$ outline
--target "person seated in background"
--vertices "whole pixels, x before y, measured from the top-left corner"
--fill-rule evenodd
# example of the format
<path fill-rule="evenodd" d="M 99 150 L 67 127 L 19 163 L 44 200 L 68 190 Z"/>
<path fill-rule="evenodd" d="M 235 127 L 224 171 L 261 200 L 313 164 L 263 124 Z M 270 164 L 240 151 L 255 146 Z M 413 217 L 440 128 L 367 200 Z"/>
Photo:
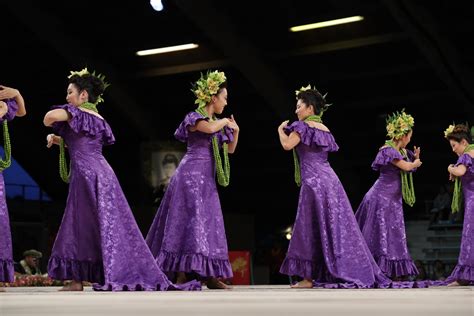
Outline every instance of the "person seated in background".
<path fill-rule="evenodd" d="M 23 254 L 23 258 L 19 263 L 15 263 L 15 272 L 19 274 L 26 275 L 42 275 L 42 274 L 39 267 L 39 259 L 42 258 L 42 253 L 34 249 L 29 249 L 31 250 L 26 250 Z"/>
<path fill-rule="evenodd" d="M 164 156 L 162 163 L 162 172 L 163 176 L 158 185 L 153 191 L 154 199 L 153 203 L 155 206 L 159 206 L 166 190 L 174 173 L 179 165 L 179 161 L 176 155 L 172 154 L 173 153 L 169 153 Z"/>
<path fill-rule="evenodd" d="M 433 206 L 430 212 L 431 216 L 430 217 L 430 223 L 436 223 L 441 220 L 447 220 L 451 211 L 451 202 L 452 198 L 449 192 L 448 184 L 440 186 L 439 192 L 433 201 Z"/>
<path fill-rule="evenodd" d="M 439 280 L 443 281 L 445 280 L 447 276 L 445 264 L 440 260 L 436 260 L 434 263 L 433 279 L 435 280 Z"/>

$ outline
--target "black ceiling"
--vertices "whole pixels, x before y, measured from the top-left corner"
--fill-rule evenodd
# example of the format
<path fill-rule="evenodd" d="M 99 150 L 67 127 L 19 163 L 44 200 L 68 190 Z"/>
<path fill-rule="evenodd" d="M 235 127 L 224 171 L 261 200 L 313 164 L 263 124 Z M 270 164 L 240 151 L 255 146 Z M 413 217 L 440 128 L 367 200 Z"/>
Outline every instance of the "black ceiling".
<path fill-rule="evenodd" d="M 140 142 L 151 140 L 171 140 L 174 130 L 186 113 L 194 108 L 190 85 L 207 68 L 224 70 L 229 78 L 229 104 L 225 114 L 234 114 L 241 127 L 241 138 L 238 151 L 232 159 L 231 186 L 221 191 L 225 211 L 254 213 L 262 219 L 270 216 L 275 223 L 291 222 L 296 207 L 297 189 L 293 184 L 291 155 L 279 148 L 276 128 L 283 119 L 293 119 L 294 90 L 309 83 L 316 85 L 321 92 L 328 92 L 328 100 L 334 104 L 324 117 L 342 149 L 331 160 L 355 207 L 376 176 L 370 169 L 370 163 L 384 138 L 384 118 L 387 113 L 404 107 L 416 120 L 413 143 L 421 146 L 424 164 L 416 176 L 417 196 L 429 198 L 446 179 L 446 164 L 455 159 L 442 137 L 443 129 L 453 121 L 472 121 L 474 117 L 474 49 L 471 43 L 474 33 L 474 3 L 470 1 L 281 1 L 261 1 L 165 0 L 163 12 L 154 12 L 147 1 L 82 1 L 4 1 L 1 12 L 3 36 L 0 80 L 3 84 L 18 87 L 26 98 L 29 115 L 16 121 L 14 127 L 14 155 L 49 194 L 56 198 L 63 197 L 66 189 L 57 176 L 57 151 L 47 151 L 44 138 L 48 130 L 42 126 L 42 117 L 51 105 L 64 103 L 67 73 L 85 66 L 105 74 L 111 83 L 102 111 L 112 125 L 118 142 L 105 151 L 131 201 L 146 204 L 140 168 Z M 297 33 L 287 31 L 291 26 L 345 17 L 361 14 L 365 19 L 360 22 Z M 199 49 L 146 57 L 135 56 L 137 50 L 175 45 L 197 42 Z"/>

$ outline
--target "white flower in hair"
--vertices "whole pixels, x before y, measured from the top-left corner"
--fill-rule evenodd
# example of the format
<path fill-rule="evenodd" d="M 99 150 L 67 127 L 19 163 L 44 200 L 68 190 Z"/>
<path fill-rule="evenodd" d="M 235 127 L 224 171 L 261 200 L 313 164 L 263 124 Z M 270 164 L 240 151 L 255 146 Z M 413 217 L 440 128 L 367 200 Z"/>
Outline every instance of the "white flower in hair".
<path fill-rule="evenodd" d="M 79 71 L 70 71 L 70 75 L 67 77 L 70 78 L 75 75 L 77 75 L 81 77 L 87 74 L 90 74 L 87 68 L 86 66 L 85 68 Z"/>

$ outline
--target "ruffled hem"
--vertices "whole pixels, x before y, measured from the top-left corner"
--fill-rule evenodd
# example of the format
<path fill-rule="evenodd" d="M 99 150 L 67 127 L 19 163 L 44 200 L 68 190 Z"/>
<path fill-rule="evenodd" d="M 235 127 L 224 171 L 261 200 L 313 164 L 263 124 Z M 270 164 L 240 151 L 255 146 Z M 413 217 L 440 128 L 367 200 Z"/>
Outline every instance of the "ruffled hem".
<path fill-rule="evenodd" d="M 458 280 L 465 281 L 470 281 L 471 284 L 474 284 L 474 266 L 462 265 L 456 265 L 456 266 L 451 274 L 446 280 L 447 283 L 450 283 L 454 281 L 460 281 Z"/>
<path fill-rule="evenodd" d="M 187 273 L 194 272 L 203 277 L 219 277 L 227 279 L 233 277 L 232 269 L 228 259 L 224 259 L 210 258 L 201 254 L 184 254 L 172 253 L 164 251 L 160 251 L 156 259 L 157 262 L 162 271 L 167 272 L 185 272 Z"/>
<path fill-rule="evenodd" d="M 464 165 L 468 168 L 472 166 L 472 158 L 469 154 L 465 153 L 466 154 L 461 155 L 458 159 L 455 165 L 455 166 Z"/>
<path fill-rule="evenodd" d="M 398 277 L 405 276 L 418 275 L 419 272 L 414 263 L 413 260 L 409 259 L 392 260 L 388 259 L 384 256 L 381 256 L 376 259 L 378 265 L 384 274 L 390 277 Z"/>
<path fill-rule="evenodd" d="M 67 259 L 56 257 L 51 257 L 48 263 L 48 273 L 51 278 L 59 280 L 65 280 L 86 281 L 100 284 L 104 283 L 104 277 L 103 266 L 102 262 L 98 262 L 82 261 L 71 259 Z"/>
<path fill-rule="evenodd" d="M 371 288 L 388 289 L 426 288 L 430 286 L 438 286 L 445 285 L 445 281 L 434 281 L 430 280 L 416 281 L 392 281 L 380 273 L 379 275 L 375 275 L 375 282 L 371 284 L 364 284 L 360 282 L 347 282 L 333 277 L 327 270 L 323 264 L 318 265 L 312 261 L 293 258 L 286 258 L 280 269 L 280 273 L 292 276 L 299 276 L 304 278 L 313 280 L 313 288 L 340 289 L 367 289 Z"/>
<path fill-rule="evenodd" d="M 67 105 L 55 106 L 54 105 L 53 109 L 63 109 L 70 113 L 71 119 L 67 122 L 55 122 L 53 125 L 53 129 L 60 135 L 62 135 L 67 123 L 74 132 L 78 133 L 82 133 L 88 136 L 94 137 L 98 135 L 102 135 L 102 143 L 105 145 L 110 145 L 114 143 L 115 139 L 111 129 L 109 125 L 105 120 L 98 117 L 94 115 L 81 110 L 77 107 L 69 104 L 65 104 Z"/>
<path fill-rule="evenodd" d="M 289 134 L 292 132 L 297 132 L 300 137 L 301 143 L 308 146 L 316 146 L 323 147 L 323 150 L 329 152 L 336 152 L 339 148 L 333 136 L 330 132 L 311 127 L 302 121 L 297 121 L 284 128 L 285 133 Z"/>
<path fill-rule="evenodd" d="M 373 170 L 379 171 L 378 170 L 382 167 L 391 164 L 393 160 L 397 159 L 398 160 L 403 160 L 403 157 L 400 152 L 399 152 L 395 149 L 391 147 L 387 147 L 380 149 L 376 157 L 371 166 Z"/>
<path fill-rule="evenodd" d="M 199 291 L 202 289 L 201 284 L 199 281 L 194 280 L 183 284 L 176 285 L 171 283 L 152 285 L 138 284 L 140 283 L 132 284 L 126 284 L 111 282 L 104 284 L 93 284 L 93 289 L 96 291 Z"/>
<path fill-rule="evenodd" d="M 310 260 L 306 260 L 286 257 L 283 262 L 280 268 L 280 273 L 285 274 L 291 276 L 299 276 L 306 279 L 314 279 L 317 274 L 315 271 L 318 271 L 316 263 Z"/>
<path fill-rule="evenodd" d="M 375 283 L 370 286 L 363 285 L 355 283 L 345 282 L 347 283 L 325 283 L 321 282 L 313 281 L 313 288 L 338 289 L 365 289 L 369 288 L 388 289 L 400 289 L 423 288 L 427 288 L 431 286 L 441 286 L 446 285 L 444 281 L 422 280 L 424 281 L 391 281 L 388 283 Z"/>
<path fill-rule="evenodd" d="M 14 281 L 14 264 L 13 260 L 9 259 L 0 259 L 0 282 L 3 282 L 10 283 Z"/>
<path fill-rule="evenodd" d="M 279 272 L 291 276 L 296 275 L 306 279 L 313 280 L 313 287 L 319 288 L 338 289 L 358 289 L 381 288 L 389 288 L 392 282 L 382 274 L 378 276 L 374 274 L 375 282 L 372 284 L 365 284 L 361 282 L 347 282 L 341 279 L 334 278 L 323 263 L 319 264 L 313 261 L 287 257 L 283 262 Z"/>

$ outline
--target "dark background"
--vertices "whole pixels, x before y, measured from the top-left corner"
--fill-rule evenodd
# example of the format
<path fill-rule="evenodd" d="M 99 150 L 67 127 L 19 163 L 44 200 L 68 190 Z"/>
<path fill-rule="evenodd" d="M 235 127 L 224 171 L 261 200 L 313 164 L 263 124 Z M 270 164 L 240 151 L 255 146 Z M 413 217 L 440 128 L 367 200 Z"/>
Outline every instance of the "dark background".
<path fill-rule="evenodd" d="M 142 142 L 173 140 L 173 133 L 186 113 L 194 109 L 194 98 L 189 88 L 203 70 L 215 69 L 224 70 L 228 78 L 229 104 L 223 115 L 234 115 L 241 129 L 238 151 L 231 157 L 231 185 L 220 192 L 230 249 L 250 249 L 255 255 L 255 261 L 264 264 L 264 251 L 283 236 L 279 231 L 292 223 L 296 212 L 298 189 L 294 183 L 292 154 L 281 149 L 276 129 L 282 120 L 295 118 L 294 90 L 309 83 L 317 87 L 333 105 L 324 117 L 324 122 L 332 131 L 341 149 L 331 156 L 331 164 L 340 178 L 355 209 L 378 175 L 369 167 L 385 137 L 385 119 L 387 114 L 403 108 L 415 117 L 415 129 L 410 148 L 415 144 L 421 147 L 423 165 L 415 175 L 417 203 L 413 209 L 406 207 L 406 217 L 410 219 L 426 217 L 424 201 L 432 198 L 447 180 L 446 166 L 456 159 L 443 136 L 444 129 L 453 122 L 471 122 L 474 114 L 474 49 L 471 43 L 474 33 L 474 3 L 470 1 L 285 1 L 281 0 L 265 1 L 164 0 L 165 11 L 154 12 L 147 1 L 1 1 L 2 32 L 0 82 L 19 89 L 26 100 L 28 115 L 11 123 L 11 131 L 14 157 L 54 201 L 50 203 L 9 202 L 11 222 L 31 224 L 13 226 L 15 260 L 25 248 L 41 248 L 47 255 L 61 218 L 67 191 L 58 174 L 58 150 L 47 150 L 45 138 L 50 131 L 42 125 L 42 118 L 51 105 L 64 104 L 69 71 L 88 67 L 104 74 L 112 85 L 105 93 L 105 103 L 98 108 L 113 128 L 117 141 L 115 145 L 104 149 L 105 155 L 117 174 L 143 233 L 147 232 L 156 209 L 152 204 L 151 191 L 142 174 L 140 148 Z M 288 27 L 354 15 L 364 15 L 365 21 L 291 34 Z M 146 57 L 135 56 L 136 50 L 197 42 L 199 49 Z"/>

